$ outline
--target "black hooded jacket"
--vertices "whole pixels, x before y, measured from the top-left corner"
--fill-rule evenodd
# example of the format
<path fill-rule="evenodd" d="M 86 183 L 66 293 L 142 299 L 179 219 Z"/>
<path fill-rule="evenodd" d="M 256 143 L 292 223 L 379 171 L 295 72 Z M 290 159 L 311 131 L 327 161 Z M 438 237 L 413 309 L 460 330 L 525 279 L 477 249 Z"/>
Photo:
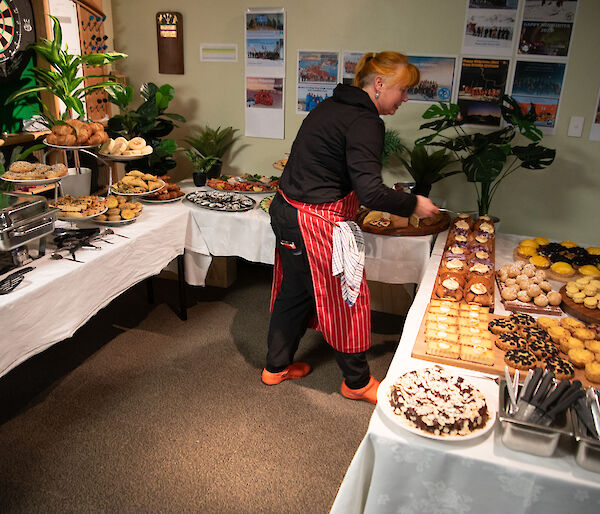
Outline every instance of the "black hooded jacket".
<path fill-rule="evenodd" d="M 328 203 L 339 200 L 354 190 L 361 204 L 369 208 L 403 216 L 411 215 L 416 205 L 416 196 L 389 188 L 383 184 L 381 174 L 385 126 L 368 94 L 358 87 L 337 84 L 332 97 L 326 99 L 308 114 L 298 132 L 279 184 L 284 193 L 294 200 L 314 204 Z"/>

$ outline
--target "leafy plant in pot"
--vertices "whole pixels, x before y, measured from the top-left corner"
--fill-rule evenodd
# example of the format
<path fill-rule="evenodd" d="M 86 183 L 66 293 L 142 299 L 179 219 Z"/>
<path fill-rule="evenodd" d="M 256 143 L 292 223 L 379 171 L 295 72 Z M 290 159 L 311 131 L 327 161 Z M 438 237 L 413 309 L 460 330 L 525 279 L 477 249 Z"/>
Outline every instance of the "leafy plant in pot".
<path fill-rule="evenodd" d="M 31 67 L 37 86 L 28 86 L 17 91 L 7 98 L 6 104 L 24 99 L 43 92 L 49 92 L 64 103 L 66 107 L 65 111 L 58 114 L 58 119 L 53 115 L 52 110 L 41 101 L 42 109 L 41 114 L 48 127 L 52 126 L 74 116 L 85 117 L 85 110 L 82 100 L 93 91 L 111 86 L 117 88 L 121 87 L 110 74 L 99 74 L 83 76 L 77 74 L 82 66 L 93 67 L 103 66 L 128 56 L 119 52 L 98 53 L 92 53 L 84 55 L 76 55 L 68 53 L 68 49 L 62 49 L 62 29 L 59 21 L 55 16 L 50 16 L 53 22 L 53 41 L 42 38 L 36 43 L 28 46 L 39 57 L 48 62 L 50 69 L 39 66 Z M 85 86 L 85 78 L 104 78 L 110 79 Z"/>
<path fill-rule="evenodd" d="M 441 147 L 450 151 L 460 163 L 461 169 L 468 181 L 475 185 L 479 215 L 487 215 L 493 198 L 501 182 L 520 168 L 531 170 L 541 170 L 554 162 L 556 151 L 539 144 L 543 136 L 541 130 L 535 126 L 536 114 L 533 103 L 527 112 L 523 112 L 516 100 L 505 93 L 500 100 L 501 115 L 506 123 L 505 127 L 485 133 L 466 133 L 458 104 L 447 104 L 441 103 L 428 107 L 422 118 L 435 120 L 421 125 L 420 129 L 433 130 L 433 133 L 418 139 L 414 144 Z M 518 145 L 515 140 L 519 136 L 532 142 L 524 146 Z M 450 135 L 445 134 L 448 130 L 452 131 Z"/>
<path fill-rule="evenodd" d="M 107 92 L 112 103 L 118 106 L 121 112 L 109 119 L 107 129 L 109 136 L 115 138 L 120 136 L 130 139 L 138 136 L 144 138 L 153 149 L 151 154 L 141 159 L 126 163 L 126 171 L 134 169 L 157 175 L 163 175 L 175 167 L 177 163 L 172 157 L 177 148 L 177 143 L 173 139 L 165 137 L 177 126 L 174 122 L 186 122 L 185 118 L 179 114 L 165 112 L 175 95 L 174 88 L 168 84 L 158 86 L 152 82 L 148 82 L 141 85 L 140 91 L 143 101 L 136 109 L 129 108 L 135 94 L 132 86 L 120 87 L 108 87 Z"/>
<path fill-rule="evenodd" d="M 183 151 L 194 167 L 194 179 L 195 183 L 204 181 L 208 178 L 217 178 L 221 173 L 223 158 L 225 154 L 238 138 L 235 134 L 238 130 L 231 127 L 213 129 L 208 126 L 204 126 L 189 137 L 183 140 L 190 146 Z"/>

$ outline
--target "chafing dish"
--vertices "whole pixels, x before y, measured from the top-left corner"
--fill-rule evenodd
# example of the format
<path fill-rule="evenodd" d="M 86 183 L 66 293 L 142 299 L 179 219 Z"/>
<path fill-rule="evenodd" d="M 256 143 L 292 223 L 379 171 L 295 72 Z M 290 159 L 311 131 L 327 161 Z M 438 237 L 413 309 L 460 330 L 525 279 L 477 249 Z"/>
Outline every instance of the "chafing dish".
<path fill-rule="evenodd" d="M 512 418 L 507 411 L 509 404 L 507 385 L 506 380 L 501 380 L 499 387 L 499 405 L 498 414 L 501 430 L 501 439 L 504 445 L 511 449 L 545 457 L 552 456 L 562 436 L 573 437 L 573 432 L 570 416 L 565 412 L 561 412 L 549 427 Z"/>
<path fill-rule="evenodd" d="M 583 468 L 595 472 L 600 473 L 600 440 L 592 436 L 584 424 L 579 418 L 575 410 L 571 410 L 570 415 L 577 446 L 575 457 L 577 464 Z"/>
<path fill-rule="evenodd" d="M 47 200 L 41 196 L 20 195 L 13 193 L 0 193 L 0 205 L 6 206 L 0 210 L 0 251 L 9 251 L 41 238 L 49 234 L 53 231 L 57 216 L 58 209 L 49 207 Z"/>

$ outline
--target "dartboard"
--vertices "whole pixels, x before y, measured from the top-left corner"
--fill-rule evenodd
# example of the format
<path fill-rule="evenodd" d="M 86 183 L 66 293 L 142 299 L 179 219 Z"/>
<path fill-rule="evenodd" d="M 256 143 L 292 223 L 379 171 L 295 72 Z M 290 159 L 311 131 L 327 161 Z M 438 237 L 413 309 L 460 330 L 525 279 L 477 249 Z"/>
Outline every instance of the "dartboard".
<path fill-rule="evenodd" d="M 35 41 L 35 36 L 33 14 L 30 0 L 0 0 L 0 78 L 6 78 L 11 77 L 19 73 L 26 61 L 26 56 L 24 51 L 27 45 Z"/>

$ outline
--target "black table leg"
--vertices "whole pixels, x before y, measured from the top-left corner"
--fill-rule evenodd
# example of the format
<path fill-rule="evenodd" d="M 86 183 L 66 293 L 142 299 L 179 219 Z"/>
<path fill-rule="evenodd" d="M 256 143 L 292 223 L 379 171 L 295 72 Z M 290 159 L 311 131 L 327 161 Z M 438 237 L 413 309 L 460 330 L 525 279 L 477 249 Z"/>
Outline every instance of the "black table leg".
<path fill-rule="evenodd" d="M 187 321 L 186 292 L 185 274 L 184 261 L 184 255 L 182 254 L 177 257 L 178 280 L 179 284 L 179 290 L 180 312 L 179 316 L 182 321 Z"/>

